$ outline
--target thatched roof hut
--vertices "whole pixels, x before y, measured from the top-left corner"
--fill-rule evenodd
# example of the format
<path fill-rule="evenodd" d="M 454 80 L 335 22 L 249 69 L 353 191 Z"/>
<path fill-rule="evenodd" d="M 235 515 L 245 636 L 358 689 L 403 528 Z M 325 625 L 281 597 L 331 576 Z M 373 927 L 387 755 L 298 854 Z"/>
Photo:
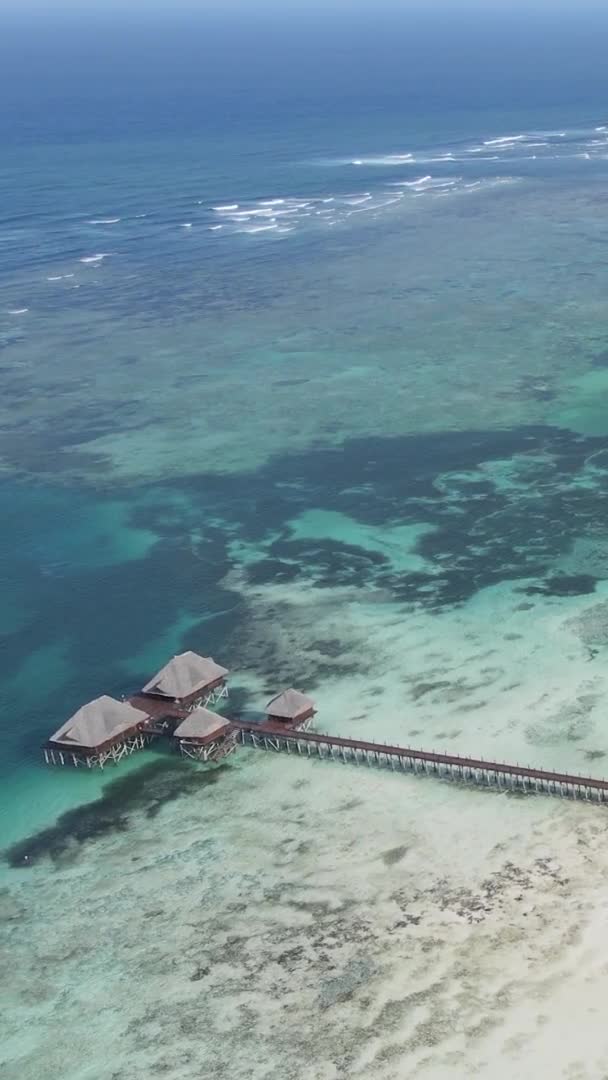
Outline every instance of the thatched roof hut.
<path fill-rule="evenodd" d="M 269 721 L 277 721 L 295 726 L 314 716 L 315 710 L 314 702 L 302 692 L 289 687 L 267 703 L 266 710 Z"/>
<path fill-rule="evenodd" d="M 174 737 L 180 740 L 185 739 L 204 744 L 221 737 L 229 731 L 231 724 L 226 718 L 203 707 L 197 707 L 190 712 L 174 731 Z"/>
<path fill-rule="evenodd" d="M 83 706 L 51 736 L 49 743 L 58 744 L 60 748 L 75 750 L 83 749 L 95 750 L 127 738 L 139 730 L 141 725 L 148 720 L 147 714 L 124 701 L 119 701 L 107 695 L 103 695 Z"/>
<path fill-rule="evenodd" d="M 191 651 L 187 651 L 172 658 L 143 688 L 143 693 L 180 702 L 186 701 L 224 684 L 229 671 L 215 662 L 213 658 L 201 656 Z"/>

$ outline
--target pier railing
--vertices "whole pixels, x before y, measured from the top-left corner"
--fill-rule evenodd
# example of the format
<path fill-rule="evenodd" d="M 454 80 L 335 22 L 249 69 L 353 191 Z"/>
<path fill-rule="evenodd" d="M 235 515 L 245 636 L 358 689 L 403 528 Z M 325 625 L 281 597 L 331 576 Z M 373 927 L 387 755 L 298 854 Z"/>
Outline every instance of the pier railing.
<path fill-rule="evenodd" d="M 263 724 L 251 726 L 237 720 L 233 725 L 240 730 L 240 739 L 243 744 L 268 751 L 283 752 L 349 763 L 388 768 L 394 771 L 407 771 L 515 791 L 543 793 L 608 802 L 608 780 L 594 778 L 460 756 L 413 749 L 394 745 L 365 741 L 309 731 L 281 730 Z"/>

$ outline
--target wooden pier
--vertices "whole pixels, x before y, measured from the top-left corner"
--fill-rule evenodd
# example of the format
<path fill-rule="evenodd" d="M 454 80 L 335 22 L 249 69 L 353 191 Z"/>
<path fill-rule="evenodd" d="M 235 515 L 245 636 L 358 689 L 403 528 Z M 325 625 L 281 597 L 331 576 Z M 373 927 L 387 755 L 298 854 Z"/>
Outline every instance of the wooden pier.
<path fill-rule="evenodd" d="M 556 795 L 566 797 L 608 802 L 608 780 L 555 772 L 509 764 L 438 753 L 306 731 L 278 729 L 276 725 L 262 724 L 255 726 L 234 720 L 232 725 L 240 730 L 240 740 L 242 744 L 269 751 L 290 753 L 332 761 L 387 768 L 393 771 L 405 771 L 510 791 Z"/>
<path fill-rule="evenodd" d="M 204 763 L 217 761 L 232 753 L 238 744 L 259 749 L 427 775 L 503 790 L 556 795 L 608 803 L 608 780 L 496 762 L 314 732 L 309 729 L 316 711 L 314 702 L 301 691 L 289 687 L 267 702 L 265 721 L 255 723 L 213 712 L 207 707 L 228 697 L 227 670 L 210 658 L 189 651 L 173 657 L 141 690 L 120 700 L 104 695 L 85 704 L 42 746 L 47 765 L 99 766 L 119 761 L 157 739 L 165 739 L 185 756 Z"/>

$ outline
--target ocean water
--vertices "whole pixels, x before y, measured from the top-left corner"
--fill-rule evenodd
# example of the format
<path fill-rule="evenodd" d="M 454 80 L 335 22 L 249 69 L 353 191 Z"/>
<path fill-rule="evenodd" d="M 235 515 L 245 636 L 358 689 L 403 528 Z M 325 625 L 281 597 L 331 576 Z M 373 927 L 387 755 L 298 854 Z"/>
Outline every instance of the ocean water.
<path fill-rule="evenodd" d="M 483 791 L 241 750 L 218 769 L 191 767 L 158 747 L 102 773 L 44 768 L 39 745 L 83 700 L 137 689 L 171 654 L 190 647 L 231 667 L 231 709 L 257 709 L 283 685 L 298 685 L 316 698 L 318 729 L 597 775 L 606 774 L 608 620 L 608 271 L 608 126 L 604 16 L 365 14 L 109 15 L 7 16 L 0 45 L 0 472 L 1 676 L 0 832 L 4 1043 L 0 1056 L 7 1080 L 137 1080 L 154 1076 L 314 1080 L 562 1076 L 572 1080 L 599 1080 L 605 1074 L 605 822 L 602 808 Z"/>

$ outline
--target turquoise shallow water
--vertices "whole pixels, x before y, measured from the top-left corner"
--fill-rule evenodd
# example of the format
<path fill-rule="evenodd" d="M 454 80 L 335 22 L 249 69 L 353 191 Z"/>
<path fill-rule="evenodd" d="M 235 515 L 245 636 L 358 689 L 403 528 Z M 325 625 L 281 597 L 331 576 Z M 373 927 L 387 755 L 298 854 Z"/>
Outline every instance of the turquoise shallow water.
<path fill-rule="evenodd" d="M 486 972 L 470 999 L 488 1009 L 487 1032 L 506 997 L 487 967 L 497 948 L 507 974 L 513 957 L 506 938 L 466 937 L 483 908 L 498 936 L 504 924 L 525 926 L 516 889 L 549 913 L 537 949 L 564 916 L 551 889 L 560 877 L 546 852 L 571 860 L 581 911 L 599 884 L 577 860 L 598 838 L 584 817 L 465 792 L 470 802 L 438 785 L 423 792 L 404 777 L 330 780 L 310 763 L 255 760 L 243 753 L 215 773 L 189 768 L 161 749 L 134 757 L 109 775 L 43 768 L 39 745 L 83 700 L 134 690 L 174 652 L 193 647 L 233 669 L 231 708 L 257 708 L 283 685 L 296 684 L 314 694 L 320 728 L 603 774 L 608 751 L 603 705 L 608 641 L 606 479 L 608 473 L 605 180 L 608 168 L 603 59 L 597 25 L 329 23 L 320 44 L 316 27 L 58 23 L 45 39 L 14 23 L 0 51 L 5 108 L 0 174 L 0 901 L 19 968 L 8 1009 L 8 1077 L 100 1080 L 108 1076 L 106 1046 L 115 1046 L 114 1077 L 289 1077 L 293 1054 L 281 1036 L 282 997 L 299 1018 L 300 1078 L 467 1076 L 491 1060 L 522 1076 L 521 1061 L 479 1041 L 467 1009 L 449 1004 L 471 942 Z M 479 1057 L 454 1057 L 453 1031 L 469 1023 Z M 423 987 L 426 970 L 440 989 L 427 991 L 411 1011 L 403 980 Z M 452 968 L 433 953 L 432 940 L 463 947 Z M 57 1022 L 86 985 L 87 1005 L 77 1007 L 72 1031 Z M 24 80 L 13 57 L 37 57 L 37 78 Z M 380 1046 L 356 1034 L 375 1016 Z M 107 951 L 90 949 L 93 917 Z M 200 994 L 207 1004 L 208 1029 L 200 1034 Z"/>

